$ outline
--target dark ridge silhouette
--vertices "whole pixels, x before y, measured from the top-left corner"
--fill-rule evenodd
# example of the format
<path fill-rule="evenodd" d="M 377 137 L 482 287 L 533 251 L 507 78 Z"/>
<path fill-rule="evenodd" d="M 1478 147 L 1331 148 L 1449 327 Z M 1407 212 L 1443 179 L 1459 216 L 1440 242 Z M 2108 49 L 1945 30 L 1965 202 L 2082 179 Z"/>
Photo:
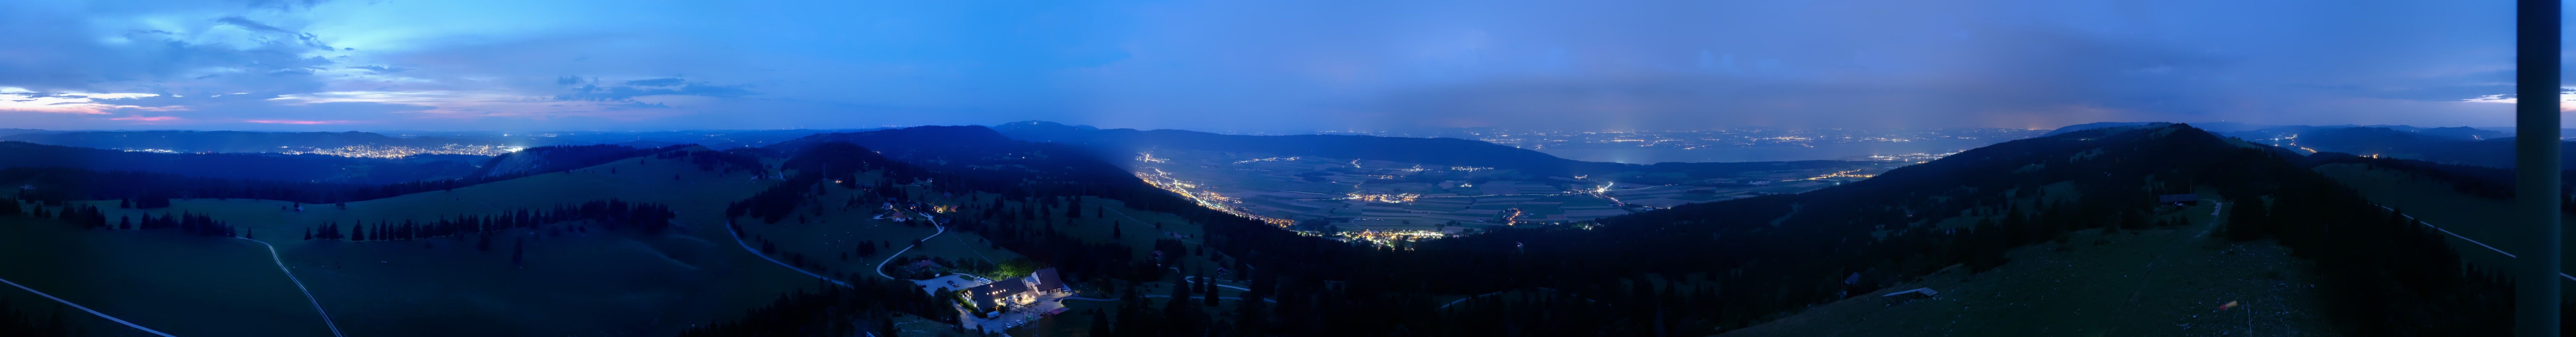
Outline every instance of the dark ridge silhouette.
<path fill-rule="evenodd" d="M 367 132 L 262 132 L 240 131 L 80 131 L 55 133 L 32 133 L 4 136 L 0 140 L 21 141 L 44 144 L 109 149 L 160 149 L 186 153 L 212 152 L 231 153 L 278 152 L 281 147 L 302 148 L 306 147 L 325 148 L 366 145 L 423 147 L 437 147 L 450 144 L 474 145 L 491 144 L 487 142 L 431 137 L 402 138 Z"/>

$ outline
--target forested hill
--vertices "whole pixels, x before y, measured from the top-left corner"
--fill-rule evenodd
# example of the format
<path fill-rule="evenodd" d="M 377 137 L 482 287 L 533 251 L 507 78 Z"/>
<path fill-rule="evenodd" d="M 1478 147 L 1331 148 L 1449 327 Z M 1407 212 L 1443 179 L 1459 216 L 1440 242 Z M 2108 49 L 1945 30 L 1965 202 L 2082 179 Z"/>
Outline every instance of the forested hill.
<path fill-rule="evenodd" d="M 1751 325 L 1850 293 L 1862 293 L 1961 263 L 1978 272 L 2004 264 L 2004 249 L 2048 241 L 2074 230 L 2162 228 L 2178 225 L 2181 214 L 2158 213 L 2154 194 L 2199 192 L 2232 205 L 2223 235 L 2240 240 L 2271 238 L 2321 265 L 2337 319 L 2366 328 L 2353 334 L 2455 333 L 2500 327 L 2500 286 L 2488 278 L 2471 276 L 2438 235 L 2399 221 L 2342 186 L 2269 150 L 2241 146 L 2184 124 L 2083 131 L 2003 143 L 1896 170 L 1868 180 L 1802 194 L 1770 196 L 1688 206 L 1606 219 L 1593 229 L 1555 228 L 1504 229 L 1481 235 L 1423 242 L 1399 251 L 1319 246 L 1294 238 L 1210 237 L 1209 246 L 1307 282 L 1342 281 L 1349 291 L 1327 294 L 1313 311 L 1283 309 L 1282 326 L 1311 326 L 1319 332 L 1432 331 L 1445 335 L 1651 335 L 1658 331 L 1714 331 Z M 1536 303 L 1424 313 L 1421 294 L 1461 295 L 1542 288 L 1563 296 Z M 1421 321 L 1375 320 L 1352 317 L 1423 317 Z M 1840 282 L 1855 272 L 1863 276 L 1857 286 Z"/>
<path fill-rule="evenodd" d="M 1223 214 L 1147 184 L 1131 173 L 1090 152 L 1070 145 L 1012 140 L 982 126 L 928 126 L 860 132 L 819 134 L 766 147 L 760 149 L 790 158 L 788 164 L 855 160 L 868 163 L 879 159 L 899 161 L 905 165 L 850 164 L 846 166 L 888 167 L 897 170 L 922 170 L 904 175 L 934 180 L 934 189 L 954 192 L 977 191 L 998 193 L 1007 198 L 1090 196 L 1122 200 L 1135 209 L 1172 213 L 1212 226 L 1258 227 L 1285 234 L 1255 221 Z M 813 183 L 792 175 L 783 188 L 799 188 Z M 853 151 L 866 152 L 865 156 L 854 155 Z"/>
<path fill-rule="evenodd" d="M 889 158 L 913 164 L 963 174 L 971 171 L 987 177 L 978 181 L 993 181 L 997 183 L 1033 182 L 1057 182 L 1095 184 L 1125 184 L 1144 185 L 1136 177 L 1094 153 L 1067 145 L 1020 141 L 1005 137 L 991 129 L 980 126 L 924 126 L 863 132 L 818 134 L 766 147 L 764 149 L 793 156 L 826 144 L 838 142 L 858 145 Z"/>

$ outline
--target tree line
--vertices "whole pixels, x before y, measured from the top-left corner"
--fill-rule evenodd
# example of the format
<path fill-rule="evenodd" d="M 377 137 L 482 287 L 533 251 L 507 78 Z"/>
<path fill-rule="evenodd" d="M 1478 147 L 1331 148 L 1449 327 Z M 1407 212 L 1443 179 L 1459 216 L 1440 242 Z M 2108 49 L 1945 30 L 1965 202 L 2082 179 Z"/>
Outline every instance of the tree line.
<path fill-rule="evenodd" d="M 53 305 L 41 319 L 33 313 L 21 309 L 8 300 L 8 296 L 0 296 L 0 336 L 18 336 L 41 337 L 58 336 L 67 337 L 88 335 L 87 332 L 72 324 L 64 314 L 72 308 L 60 305 Z"/>
<path fill-rule="evenodd" d="M 119 216 L 112 221 L 99 207 L 90 205 L 63 205 L 51 208 L 30 201 L 0 198 L 0 216 L 24 214 L 35 218 L 56 219 L 82 228 L 95 229 L 136 230 L 175 229 L 191 235 L 208 236 L 237 236 L 243 234 L 226 222 L 216 220 L 207 215 L 185 212 L 174 215 L 162 215 L 144 214 L 139 219 L 129 216 Z"/>
<path fill-rule="evenodd" d="M 305 235 L 306 240 L 392 241 L 484 234 L 510 229 L 538 228 L 545 225 L 582 221 L 599 225 L 608 230 L 634 230 L 650 233 L 657 233 L 667 228 L 676 214 L 663 204 L 609 199 L 573 204 L 560 204 L 550 208 L 520 208 L 495 214 L 477 215 L 459 215 L 452 218 L 443 216 L 435 220 L 423 221 L 410 219 L 361 222 L 344 226 L 336 221 L 309 227 Z M 478 246 L 488 250 L 488 237 Z"/>

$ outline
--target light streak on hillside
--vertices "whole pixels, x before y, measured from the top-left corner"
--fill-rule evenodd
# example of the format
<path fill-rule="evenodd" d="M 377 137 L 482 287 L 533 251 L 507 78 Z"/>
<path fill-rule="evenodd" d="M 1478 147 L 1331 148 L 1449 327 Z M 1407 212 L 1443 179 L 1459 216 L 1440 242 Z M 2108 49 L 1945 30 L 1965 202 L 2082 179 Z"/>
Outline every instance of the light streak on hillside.
<path fill-rule="evenodd" d="M 1862 171 L 1862 169 L 1853 169 L 1844 171 L 1836 172 L 1819 176 L 1802 179 L 1805 180 L 1815 180 L 1840 177 L 1867 178 L 1876 176 L 1872 174 L 1861 174 L 1856 172 Z"/>
<path fill-rule="evenodd" d="M 1151 152 L 1140 152 L 1138 157 L 1135 160 L 1146 163 L 1164 163 L 1169 161 L 1167 160 L 1155 157 Z"/>
<path fill-rule="evenodd" d="M 1414 201 L 1422 195 L 1411 193 L 1381 194 L 1353 192 L 1343 199 L 1350 200 L 1357 200 L 1371 202 L 1394 203 L 1409 203 Z"/>
<path fill-rule="evenodd" d="M 1156 168 L 1146 167 L 1151 173 L 1140 172 L 1134 173 L 1137 177 L 1152 186 L 1183 196 L 1204 207 L 1234 215 L 1269 223 L 1275 226 L 1286 227 L 1294 224 L 1294 220 L 1260 216 L 1242 210 L 1234 205 L 1242 201 L 1210 191 L 1195 184 L 1172 177 L 1170 173 Z"/>
<path fill-rule="evenodd" d="M 317 154 L 348 157 L 383 158 L 398 158 L 415 155 L 442 154 L 453 154 L 495 156 L 523 150 L 523 147 L 496 145 L 475 145 L 447 144 L 437 147 L 385 146 L 373 145 L 357 145 L 332 148 L 311 148 L 297 149 L 282 147 L 288 149 L 277 152 L 284 154 Z"/>

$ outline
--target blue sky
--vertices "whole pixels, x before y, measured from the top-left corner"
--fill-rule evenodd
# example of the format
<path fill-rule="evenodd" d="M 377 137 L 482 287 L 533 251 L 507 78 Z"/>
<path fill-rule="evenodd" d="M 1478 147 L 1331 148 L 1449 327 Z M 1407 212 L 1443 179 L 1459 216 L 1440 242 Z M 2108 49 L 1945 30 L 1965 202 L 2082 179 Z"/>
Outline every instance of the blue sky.
<path fill-rule="evenodd" d="M 0 85 L 0 127 L 64 129 L 459 130 L 632 130 L 838 128 L 1047 120 L 1114 127 L 1268 132 L 1478 126 L 1569 129 L 1692 129 L 1726 127 L 2051 127 L 2094 121 L 2226 121 L 2291 124 L 2510 125 L 2510 105 L 2495 102 L 2512 89 L 2511 1 L 1891 1 L 833 1 L 821 2 L 539 1 L 264 1 L 0 1 Z"/>

